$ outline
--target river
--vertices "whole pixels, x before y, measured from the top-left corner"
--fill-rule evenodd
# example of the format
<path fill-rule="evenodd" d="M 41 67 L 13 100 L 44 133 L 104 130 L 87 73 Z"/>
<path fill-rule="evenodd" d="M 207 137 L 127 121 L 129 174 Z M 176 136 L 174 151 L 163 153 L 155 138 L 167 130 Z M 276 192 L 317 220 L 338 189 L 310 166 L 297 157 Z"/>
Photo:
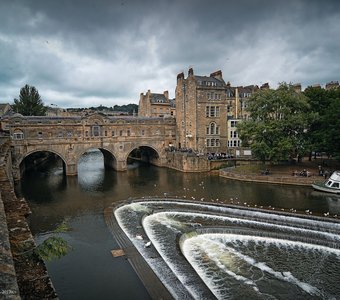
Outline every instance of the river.
<path fill-rule="evenodd" d="M 63 258 L 47 263 L 47 268 L 60 299 L 150 299 L 149 295 L 129 263 L 124 257 L 114 258 L 109 251 L 118 247 L 104 221 L 103 210 L 114 202 L 131 198 L 141 198 L 147 196 L 179 197 L 189 199 L 229 203 L 231 198 L 243 206 L 261 206 L 272 210 L 293 209 L 302 212 L 308 210 L 316 214 L 340 215 L 340 199 L 316 193 L 308 187 L 285 186 L 240 182 L 230 180 L 206 173 L 195 174 L 183 173 L 174 170 L 147 165 L 131 164 L 127 172 L 117 172 L 110 170 L 105 170 L 101 153 L 97 150 L 84 155 L 78 165 L 78 177 L 65 177 L 59 165 L 52 165 L 47 169 L 28 172 L 16 186 L 17 193 L 25 197 L 32 211 L 29 221 L 30 228 L 38 243 L 50 235 L 53 230 L 64 220 L 72 230 L 62 235 L 74 249 Z"/>

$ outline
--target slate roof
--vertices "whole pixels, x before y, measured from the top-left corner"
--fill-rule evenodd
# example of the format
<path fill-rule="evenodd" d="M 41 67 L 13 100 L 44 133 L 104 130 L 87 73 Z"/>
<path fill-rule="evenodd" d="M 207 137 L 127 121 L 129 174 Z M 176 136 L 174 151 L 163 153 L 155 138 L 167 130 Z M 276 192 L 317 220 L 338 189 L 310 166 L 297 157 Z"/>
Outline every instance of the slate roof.
<path fill-rule="evenodd" d="M 164 94 L 160 94 L 152 93 L 151 96 L 151 100 L 150 98 L 151 103 L 170 103 L 170 101 L 166 98 Z"/>
<path fill-rule="evenodd" d="M 216 86 L 221 87 L 225 86 L 225 83 L 223 79 L 221 80 L 218 79 L 213 77 L 205 76 L 200 76 L 194 75 L 195 79 L 198 83 L 200 85 L 206 86 L 206 82 L 212 82 L 216 83 Z"/>

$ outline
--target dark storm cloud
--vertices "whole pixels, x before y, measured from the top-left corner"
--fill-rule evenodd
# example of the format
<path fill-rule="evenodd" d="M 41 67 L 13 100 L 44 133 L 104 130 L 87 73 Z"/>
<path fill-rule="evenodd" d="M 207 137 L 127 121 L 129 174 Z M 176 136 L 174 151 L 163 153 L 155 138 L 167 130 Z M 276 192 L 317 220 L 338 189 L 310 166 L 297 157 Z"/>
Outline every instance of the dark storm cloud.
<path fill-rule="evenodd" d="M 338 37 L 340 33 L 340 1 L 271 1 L 267 0 L 211 1 L 190 0 L 182 1 L 148 1 L 62 0 L 57 1 L 49 0 L 10 0 L 0 2 L 0 92 L 1 102 L 11 102 L 25 83 L 35 85 L 46 103 L 56 103 L 61 106 L 111 105 L 138 101 L 139 93 L 149 90 L 160 92 L 167 89 L 174 97 L 176 74 L 193 66 L 196 73 L 206 75 L 221 68 L 225 79 L 236 85 L 257 84 L 268 81 L 275 86 L 279 81 L 300 82 L 305 85 L 339 79 L 340 43 Z"/>

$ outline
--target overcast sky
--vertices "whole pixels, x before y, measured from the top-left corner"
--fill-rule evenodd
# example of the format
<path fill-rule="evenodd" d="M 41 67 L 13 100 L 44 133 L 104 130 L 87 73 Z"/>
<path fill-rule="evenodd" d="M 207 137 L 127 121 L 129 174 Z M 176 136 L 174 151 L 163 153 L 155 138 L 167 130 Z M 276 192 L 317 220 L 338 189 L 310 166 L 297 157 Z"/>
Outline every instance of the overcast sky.
<path fill-rule="evenodd" d="M 274 87 L 281 81 L 301 83 L 303 88 L 315 83 L 324 84 L 332 80 L 340 80 L 340 1 L 257 0 L 215 1 L 188 0 L 170 1 L 142 0 L 138 1 L 80 0 L 0 0 L 0 102 L 12 103 L 26 83 L 36 87 L 46 105 L 54 104 L 63 107 L 85 107 L 101 105 L 111 106 L 138 102 L 140 93 L 149 90 L 158 94 L 168 89 L 170 97 L 174 97 L 177 74 L 184 71 L 186 77 L 188 68 L 193 67 L 196 75 L 208 75 L 212 72 L 221 69 L 225 81 L 230 81 L 233 86 L 268 83 Z"/>

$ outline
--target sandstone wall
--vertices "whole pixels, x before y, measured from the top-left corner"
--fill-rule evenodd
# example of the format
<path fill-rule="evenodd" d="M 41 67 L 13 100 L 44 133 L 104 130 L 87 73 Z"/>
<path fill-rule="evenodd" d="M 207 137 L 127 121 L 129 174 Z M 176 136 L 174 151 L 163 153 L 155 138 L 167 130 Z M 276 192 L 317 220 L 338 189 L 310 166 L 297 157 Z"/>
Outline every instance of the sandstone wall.
<path fill-rule="evenodd" d="M 1 192 L 0 205 L 0 245 L 1 251 L 0 258 L 0 299 L 18 299 L 22 298 L 29 299 L 57 299 L 56 293 L 49 277 L 44 262 L 32 252 L 36 245 L 27 222 L 26 218 L 30 212 L 27 202 L 23 199 L 18 199 L 15 194 L 13 186 L 13 180 L 11 176 L 11 153 L 9 141 L 0 140 L 0 188 Z"/>
<path fill-rule="evenodd" d="M 167 167 L 184 172 L 205 172 L 210 171 L 210 161 L 206 159 L 208 158 L 202 157 L 198 157 L 195 155 L 190 155 L 189 153 L 175 152 L 167 152 Z"/>

